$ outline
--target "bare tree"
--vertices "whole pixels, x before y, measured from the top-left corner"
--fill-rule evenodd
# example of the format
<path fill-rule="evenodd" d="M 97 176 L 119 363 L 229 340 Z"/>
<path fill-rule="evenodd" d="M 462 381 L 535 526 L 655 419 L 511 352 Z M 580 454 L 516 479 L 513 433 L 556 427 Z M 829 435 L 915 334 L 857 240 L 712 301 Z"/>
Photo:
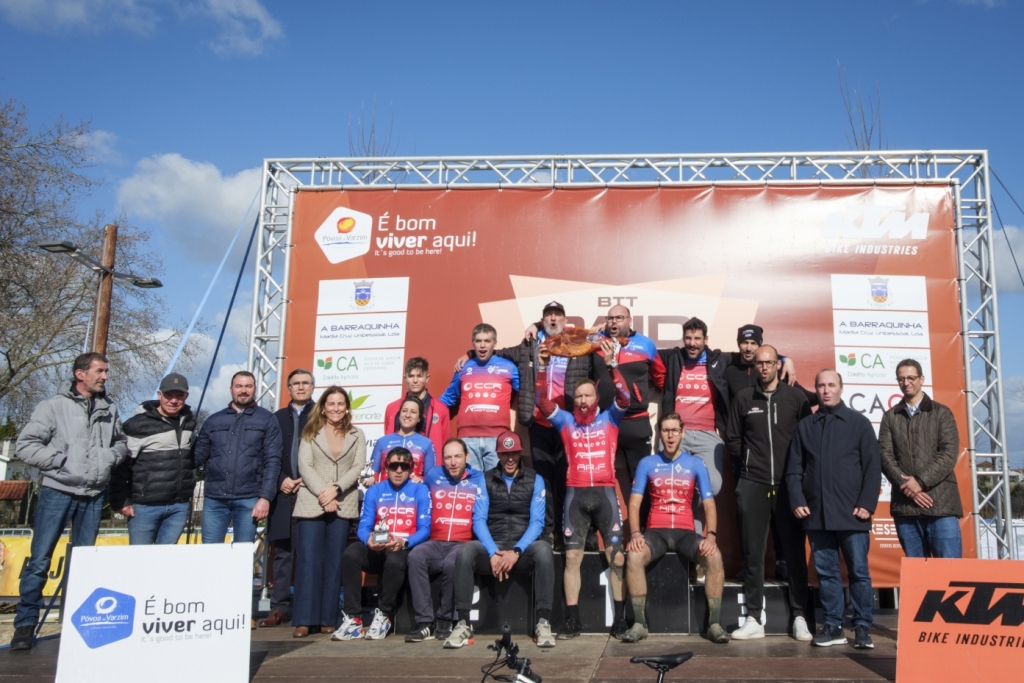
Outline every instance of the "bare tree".
<path fill-rule="evenodd" d="M 95 302 L 97 279 L 94 273 L 70 259 L 39 250 L 39 243 L 67 240 L 98 258 L 104 216 L 81 220 L 76 206 L 97 184 L 85 174 L 90 160 L 85 142 L 89 124 L 72 125 L 63 120 L 38 130 L 30 129 L 25 109 L 11 98 L 0 104 L 0 263 L 0 410 L 16 424 L 23 424 L 32 406 L 70 376 L 70 361 L 83 350 Z M 165 306 L 158 291 L 138 288 L 117 281 L 113 289 L 108 354 L 113 365 L 109 390 L 126 398 L 140 381 L 158 375 L 168 347 L 180 338 L 180 330 L 164 325 Z M 116 261 L 118 270 L 158 276 L 163 269 L 159 255 L 148 248 L 148 234 L 129 225 L 123 215 L 120 219 Z M 191 358 L 196 350 L 193 345 L 185 355 Z"/>
<path fill-rule="evenodd" d="M 880 150 L 889 149 L 888 136 L 883 125 L 881 109 L 881 94 L 879 84 L 875 82 L 874 93 L 868 92 L 866 98 L 860 86 L 855 86 L 851 89 L 846 73 L 837 59 L 837 66 L 839 86 L 847 118 L 844 130 L 849 146 L 858 151 Z"/>
<path fill-rule="evenodd" d="M 394 123 L 393 105 L 389 107 L 389 119 L 386 127 L 378 127 L 378 114 L 376 97 L 374 97 L 369 119 L 366 118 L 365 104 L 361 102 L 359 119 L 354 123 L 350 113 L 348 125 L 348 144 L 350 157 L 385 157 L 393 155 L 398 150 L 399 141 L 396 137 L 393 141 Z"/>

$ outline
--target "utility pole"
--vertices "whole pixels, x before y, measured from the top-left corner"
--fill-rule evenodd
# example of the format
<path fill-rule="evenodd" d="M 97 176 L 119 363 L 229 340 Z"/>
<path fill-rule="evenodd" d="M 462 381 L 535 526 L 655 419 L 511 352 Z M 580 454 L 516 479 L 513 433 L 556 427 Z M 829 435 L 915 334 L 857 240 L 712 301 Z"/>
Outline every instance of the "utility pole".
<path fill-rule="evenodd" d="M 103 269 L 99 273 L 99 279 L 95 309 L 95 322 L 93 328 L 92 351 L 105 355 L 107 348 L 112 292 L 114 276 L 113 270 L 116 252 L 117 228 L 116 224 L 109 224 L 104 227 L 101 261 Z"/>

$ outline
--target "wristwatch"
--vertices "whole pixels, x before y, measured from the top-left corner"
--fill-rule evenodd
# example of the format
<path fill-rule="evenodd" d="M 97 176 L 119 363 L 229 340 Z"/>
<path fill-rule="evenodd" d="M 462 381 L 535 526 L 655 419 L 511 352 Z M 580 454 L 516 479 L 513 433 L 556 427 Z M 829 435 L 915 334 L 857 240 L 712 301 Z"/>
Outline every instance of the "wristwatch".
<path fill-rule="evenodd" d="M 514 547 L 512 550 L 517 556 L 517 557 L 521 556 L 522 552 L 518 547 Z"/>

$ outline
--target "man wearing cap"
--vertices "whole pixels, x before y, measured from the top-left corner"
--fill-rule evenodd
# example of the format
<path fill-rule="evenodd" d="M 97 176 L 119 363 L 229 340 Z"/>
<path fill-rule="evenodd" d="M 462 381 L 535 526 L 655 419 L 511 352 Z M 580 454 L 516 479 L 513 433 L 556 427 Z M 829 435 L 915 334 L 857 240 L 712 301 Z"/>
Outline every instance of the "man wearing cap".
<path fill-rule="evenodd" d="M 516 363 L 521 378 L 517 419 L 521 425 L 528 427 L 533 467 L 542 478 L 552 500 L 554 513 L 553 528 L 562 529 L 563 500 L 566 492 L 567 462 L 561 437 L 539 410 L 535 386 L 538 347 L 540 343 L 557 335 L 565 329 L 567 318 L 564 306 L 559 301 L 552 301 L 543 306 L 541 322 L 536 323 L 536 335 L 530 335 L 517 346 L 496 350 L 495 355 Z M 614 391 L 604 363 L 594 361 L 593 354 L 579 357 L 569 358 L 552 356 L 549 360 L 545 390 L 546 398 L 564 410 L 572 411 L 572 390 L 581 379 L 594 380 L 598 391 L 599 407 L 606 411 L 614 401 Z M 462 357 L 458 367 L 466 361 Z"/>
<path fill-rule="evenodd" d="M 554 586 L 554 570 L 551 537 L 552 514 L 543 479 L 533 470 L 521 465 L 522 446 L 519 436 L 510 430 L 497 437 L 498 466 L 484 473 L 488 496 L 477 501 L 486 517 L 491 538 L 469 541 L 459 548 L 456 562 L 455 607 L 459 620 L 468 622 L 474 585 L 474 574 L 492 575 L 497 581 L 504 581 L 512 573 L 533 574 L 536 621 L 535 641 L 539 647 L 548 648 L 556 646 L 550 623 Z"/>
<path fill-rule="evenodd" d="M 114 470 L 110 486 L 111 507 L 128 517 L 129 542 L 133 545 L 177 543 L 186 524 L 195 484 L 195 476 L 191 450 L 196 426 L 196 419 L 186 402 L 189 389 L 187 378 L 177 373 L 170 373 L 160 382 L 156 400 L 145 401 L 136 410 L 135 415 L 124 423 L 123 430 L 127 438 L 129 457 Z"/>

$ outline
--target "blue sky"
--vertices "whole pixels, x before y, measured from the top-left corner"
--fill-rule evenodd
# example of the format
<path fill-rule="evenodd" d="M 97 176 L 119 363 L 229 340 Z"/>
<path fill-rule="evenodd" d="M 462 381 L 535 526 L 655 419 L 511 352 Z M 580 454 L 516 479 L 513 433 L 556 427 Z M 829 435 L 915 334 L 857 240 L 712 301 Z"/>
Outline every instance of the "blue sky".
<path fill-rule="evenodd" d="M 1021 131 L 1024 5 L 1014 2 L 947 0 L 840 3 L 800 2 L 610 2 L 424 3 L 289 2 L 265 0 L 0 0 L 0 95 L 22 100 L 37 124 L 60 117 L 92 121 L 96 172 L 106 182 L 82 210 L 98 207 L 152 230 L 167 267 L 164 292 L 176 320 L 189 318 L 257 187 L 259 165 L 264 157 L 348 155 L 348 121 L 376 102 L 385 119 L 393 112 L 398 154 L 450 155 L 471 154 L 789 151 L 849 149 L 837 77 L 837 59 L 853 86 L 880 90 L 889 147 L 908 149 L 990 149 L 993 168 L 1024 203 L 1024 135 Z M 1009 345 L 1024 329 L 1024 288 L 1008 261 L 999 260 L 1005 373 L 1009 386 L 1024 379 L 1024 361 Z M 223 361 L 232 367 L 244 359 L 243 343 L 251 278 L 247 276 Z M 998 188 L 994 195 L 1017 253 L 1024 258 L 1024 218 Z M 1012 450 L 1024 454 L 1024 403 L 1008 398 Z M 210 323 L 225 308 L 234 274 L 226 273 L 206 310 Z"/>

